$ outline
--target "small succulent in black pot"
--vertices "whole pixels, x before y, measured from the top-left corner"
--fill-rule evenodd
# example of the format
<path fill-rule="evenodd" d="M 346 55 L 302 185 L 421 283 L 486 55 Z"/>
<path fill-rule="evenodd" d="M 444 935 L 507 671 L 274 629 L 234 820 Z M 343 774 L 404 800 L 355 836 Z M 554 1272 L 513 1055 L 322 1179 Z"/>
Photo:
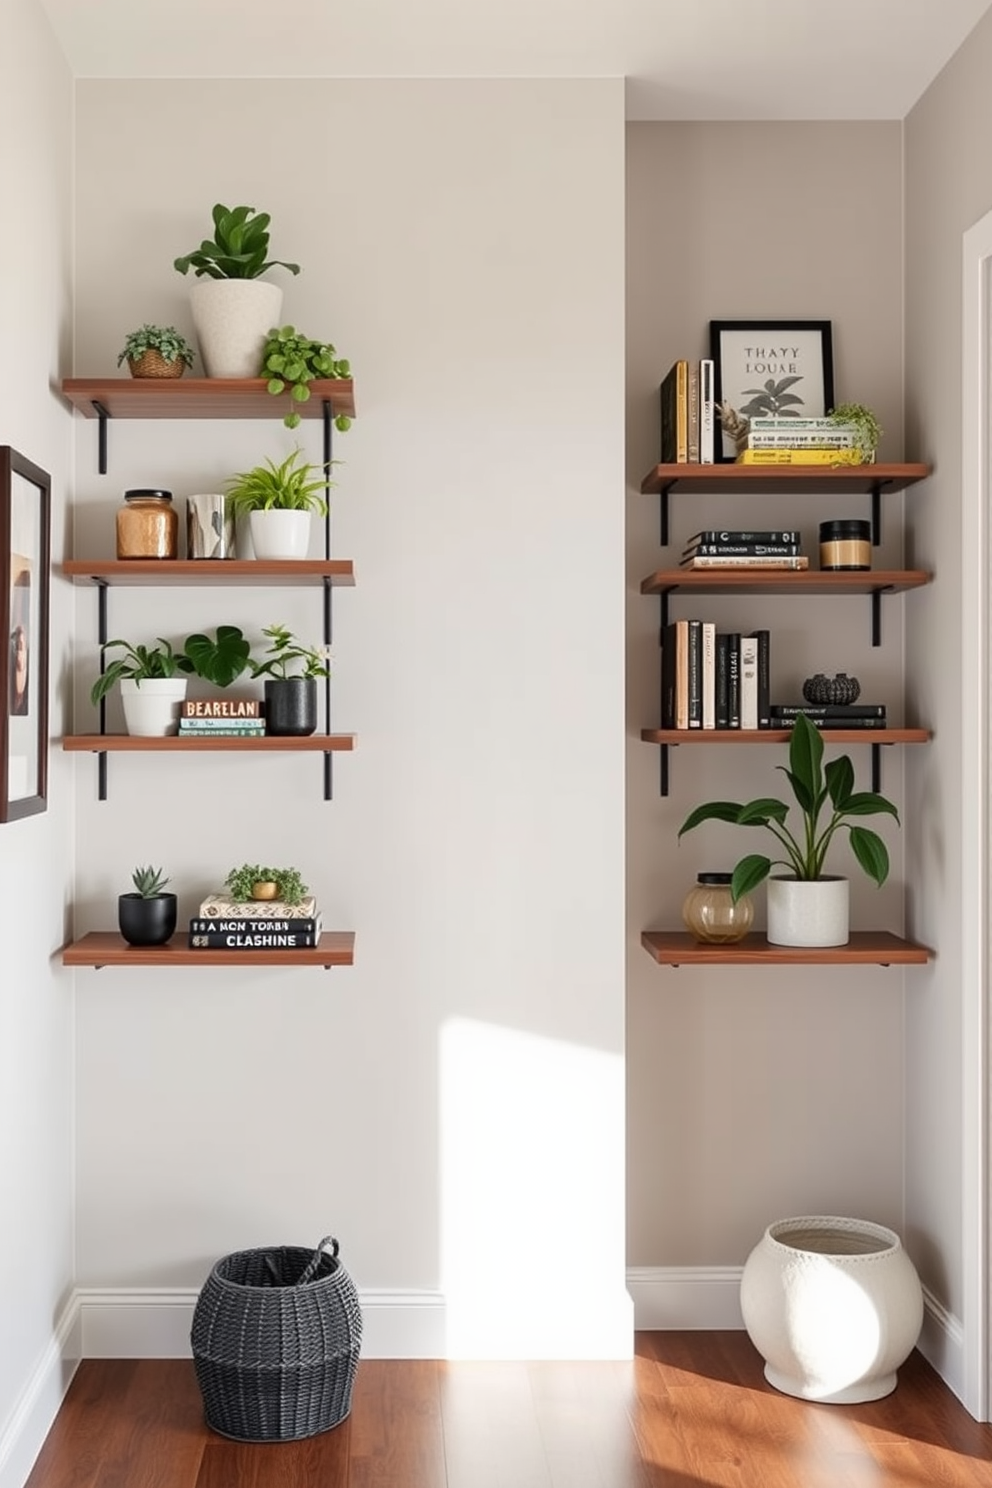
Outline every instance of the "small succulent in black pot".
<path fill-rule="evenodd" d="M 119 928 L 124 939 L 133 946 L 149 946 L 166 944 L 175 931 L 177 920 L 177 895 L 164 889 L 171 879 L 164 877 L 161 869 L 149 866 L 136 868 L 131 875 L 135 890 L 119 895 Z"/>

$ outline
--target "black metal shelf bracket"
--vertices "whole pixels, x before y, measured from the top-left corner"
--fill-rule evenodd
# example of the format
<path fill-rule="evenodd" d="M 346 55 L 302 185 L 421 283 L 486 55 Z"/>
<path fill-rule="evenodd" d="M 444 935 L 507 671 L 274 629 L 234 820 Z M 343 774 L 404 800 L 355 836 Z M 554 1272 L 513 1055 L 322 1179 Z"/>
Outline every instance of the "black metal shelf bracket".
<path fill-rule="evenodd" d="M 323 463 L 325 512 L 324 519 L 324 537 L 325 559 L 331 560 L 331 509 L 330 502 L 333 437 L 333 423 L 332 406 L 329 399 L 323 399 L 322 403 Z M 330 648 L 333 636 L 332 587 L 329 577 L 323 579 L 323 639 L 325 648 Z M 323 755 L 323 797 L 325 801 L 333 800 L 333 754 L 326 750 Z M 329 675 L 324 680 L 324 711 L 325 733 L 329 734 L 331 730 L 331 679 Z M 331 660 L 328 655 L 325 659 L 329 669 Z"/>
<path fill-rule="evenodd" d="M 103 404 L 96 400 L 92 400 L 92 405 L 98 417 L 98 472 L 106 475 L 108 468 L 108 421 L 111 416 L 109 412 Z"/>
<path fill-rule="evenodd" d="M 98 638 L 100 649 L 100 673 L 102 676 L 106 668 L 104 648 L 108 638 L 108 586 L 105 580 L 95 579 L 98 595 Z M 108 768 L 107 751 L 99 751 L 97 758 L 98 768 L 98 800 L 103 801 L 107 800 L 107 774 Z M 99 732 L 102 737 L 106 732 L 106 697 L 102 696 L 99 703 Z"/>

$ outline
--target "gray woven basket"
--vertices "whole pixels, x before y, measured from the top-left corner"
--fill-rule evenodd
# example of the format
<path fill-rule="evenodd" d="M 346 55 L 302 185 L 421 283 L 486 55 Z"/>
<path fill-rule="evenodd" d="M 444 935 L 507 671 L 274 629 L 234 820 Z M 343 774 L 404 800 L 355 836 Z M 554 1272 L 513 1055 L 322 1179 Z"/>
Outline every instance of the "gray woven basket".
<path fill-rule="evenodd" d="M 352 1390 L 360 1352 L 362 1321 L 356 1286 L 338 1259 L 338 1242 L 328 1235 L 313 1252 L 291 1246 L 230 1253 L 217 1262 L 198 1296 L 191 1329 L 192 1352 L 208 1425 L 220 1434 L 240 1440 L 259 1442 L 293 1440 L 312 1436 L 338 1425 L 350 1413 Z"/>

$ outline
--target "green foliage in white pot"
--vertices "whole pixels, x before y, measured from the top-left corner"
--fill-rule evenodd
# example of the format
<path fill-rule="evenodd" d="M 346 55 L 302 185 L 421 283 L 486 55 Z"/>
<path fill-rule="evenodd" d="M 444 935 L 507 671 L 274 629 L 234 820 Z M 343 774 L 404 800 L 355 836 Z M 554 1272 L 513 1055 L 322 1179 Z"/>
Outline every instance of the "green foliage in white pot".
<path fill-rule="evenodd" d="M 108 640 L 103 648 L 104 652 L 113 647 L 124 647 L 125 654 L 113 660 L 93 683 L 90 694 L 91 702 L 95 705 L 122 679 L 134 680 L 139 683 L 147 679 L 170 679 L 193 669 L 182 652 L 176 652 L 169 641 L 158 636 L 158 646 L 150 647 L 120 639 Z"/>
<path fill-rule="evenodd" d="M 228 509 L 235 517 L 266 510 L 289 510 L 312 511 L 325 516 L 328 507 L 324 498 L 325 481 L 323 467 L 307 463 L 300 449 L 296 449 L 280 465 L 268 458 L 263 464 L 236 475 L 227 485 Z"/>
<path fill-rule="evenodd" d="M 800 826 L 795 836 L 786 823 L 790 805 L 775 798 L 759 798 L 747 803 L 716 801 L 703 804 L 690 813 L 677 834 L 679 838 L 706 820 L 720 820 L 743 826 L 767 828 L 778 841 L 786 856 L 773 859 L 761 854 L 748 854 L 735 865 L 731 886 L 734 903 L 764 881 L 776 864 L 784 867 L 799 880 L 816 880 L 824 877 L 824 861 L 834 835 L 846 827 L 855 857 L 866 874 L 880 887 L 888 876 L 889 860 L 885 844 L 876 833 L 847 819 L 885 813 L 899 821 L 897 808 L 882 795 L 872 792 L 855 793 L 853 765 L 846 754 L 822 767 L 823 741 L 820 731 L 803 715 L 799 715 L 790 735 L 788 766 L 777 766 L 788 778 L 800 815 Z M 829 816 L 824 823 L 821 818 L 829 805 Z"/>
<path fill-rule="evenodd" d="M 256 279 L 273 267 L 283 267 L 296 276 L 301 271 L 298 264 L 268 259 L 270 215 L 248 206 L 228 207 L 218 202 L 212 212 L 214 235 L 212 239 L 204 239 L 197 250 L 173 260 L 175 269 L 184 275 L 193 267 L 197 276 L 218 279 Z"/>

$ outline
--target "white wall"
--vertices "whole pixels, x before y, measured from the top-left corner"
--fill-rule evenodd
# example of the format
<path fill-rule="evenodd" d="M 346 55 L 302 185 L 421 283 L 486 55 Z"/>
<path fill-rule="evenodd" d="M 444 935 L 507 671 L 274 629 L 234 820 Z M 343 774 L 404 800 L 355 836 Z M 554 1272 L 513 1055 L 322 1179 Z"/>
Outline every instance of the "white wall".
<path fill-rule="evenodd" d="M 917 560 L 934 567 L 940 581 L 907 616 L 907 648 L 914 661 L 910 682 L 919 706 L 939 724 L 927 761 L 915 762 L 909 781 L 911 891 L 920 925 L 942 952 L 908 1003 L 907 1082 L 912 1092 L 907 1124 L 907 1208 L 910 1238 L 936 1294 L 952 1316 L 966 1320 L 969 1340 L 978 1340 L 978 1215 L 966 1207 L 966 1187 L 977 1175 L 962 1172 L 962 1153 L 977 1150 L 981 1134 L 963 1128 L 962 1069 L 979 1058 L 974 1032 L 962 1022 L 966 1002 L 989 992 L 964 986 L 965 943 L 978 929 L 970 915 L 962 918 L 962 821 L 975 810 L 978 781 L 962 779 L 960 724 L 966 680 L 959 661 L 962 624 L 974 624 L 962 611 L 964 555 L 974 552 L 974 533 L 962 531 L 962 274 L 962 234 L 992 206 L 985 145 L 992 121 L 987 79 L 992 62 L 992 16 L 986 16 L 906 120 L 906 304 L 907 424 L 916 450 L 936 465 L 928 501 L 913 509 L 913 542 Z M 949 1377 L 975 1409 L 976 1358 L 972 1346 L 968 1378 L 959 1359 Z"/>
<path fill-rule="evenodd" d="M 82 759 L 76 776 L 79 850 L 76 931 L 110 925 L 134 864 L 154 860 L 173 876 L 184 918 L 232 865 L 248 858 L 297 863 L 317 892 L 328 925 L 357 930 L 356 967 L 346 971 L 83 972 L 79 975 L 78 1280 L 83 1287 L 199 1286 L 214 1256 L 244 1245 L 315 1240 L 331 1228 L 360 1287 L 442 1296 L 450 1352 L 596 1355 L 630 1348 L 623 1227 L 623 183 L 623 85 L 598 82 L 279 82 L 245 83 L 79 83 L 77 210 L 78 375 L 112 373 L 124 332 L 146 319 L 190 328 L 186 282 L 170 266 L 205 234 L 215 199 L 273 212 L 272 255 L 302 262 L 304 274 L 286 284 L 283 319 L 333 341 L 355 368 L 359 420 L 335 446 L 334 553 L 356 560 L 357 588 L 335 594 L 335 726 L 358 733 L 358 751 L 335 762 L 335 801 L 323 803 L 317 759 L 110 758 L 110 801 L 97 803 L 95 766 Z M 281 424 L 114 424 L 109 476 L 95 474 L 95 425 L 78 421 L 77 552 L 111 554 L 113 513 L 125 486 L 163 483 L 181 498 L 295 442 Z M 145 639 L 232 620 L 256 636 L 273 619 L 318 634 L 318 594 L 143 591 L 111 595 L 111 633 Z M 95 598 L 79 592 L 76 728 L 93 727 L 85 689 L 96 665 Z M 303 435 L 317 456 L 317 425 Z"/>
<path fill-rule="evenodd" d="M 639 946 L 643 928 L 681 928 L 680 906 L 698 871 L 728 869 L 757 844 L 736 829 L 715 823 L 677 841 L 678 827 L 699 801 L 774 794 L 785 752 L 768 747 L 671 750 L 670 795 L 660 798 L 658 748 L 639 741 L 639 730 L 659 723 L 659 601 L 639 595 L 639 581 L 658 568 L 675 565 L 684 539 L 704 525 L 798 526 L 815 561 L 820 519 L 869 515 L 867 498 L 706 498 L 675 494 L 670 502 L 671 547 L 660 549 L 658 498 L 639 495 L 640 478 L 658 459 L 658 383 L 676 357 L 707 355 L 710 319 L 826 319 L 832 322 L 836 397 L 872 405 L 885 429 L 882 458 L 911 458 L 902 437 L 901 134 L 899 124 L 643 124 L 628 128 L 628 949 L 628 1260 L 643 1272 L 707 1268 L 736 1309 L 736 1284 L 727 1287 L 720 1268 L 739 1267 L 769 1221 L 794 1213 L 846 1213 L 903 1228 L 903 991 L 919 973 L 873 967 L 779 969 L 658 967 Z M 895 723 L 902 720 L 903 622 L 917 596 L 884 601 L 881 647 L 870 648 L 869 602 L 753 597 L 672 602 L 672 616 L 711 618 L 725 629 L 771 628 L 773 699 L 794 702 L 811 672 L 844 670 L 861 678 L 864 700 L 884 700 Z M 845 843 L 837 842 L 832 867 L 852 877 L 852 927 L 903 931 L 906 834 L 882 826 L 893 859 L 890 880 L 880 892 L 858 869 Z M 901 566 L 903 497 L 883 501 L 883 545 L 872 560 L 879 566 Z M 901 806 L 905 750 L 884 750 L 882 789 Z M 860 782 L 869 787 L 869 749 L 850 748 Z M 764 892 L 758 891 L 756 924 L 764 925 Z M 697 1325 L 713 1326 L 713 1314 L 697 1314 Z"/>
<path fill-rule="evenodd" d="M 73 812 L 70 771 L 56 746 L 49 758 L 48 812 L 0 826 L 0 1177 L 3 1195 L 0 1231 L 0 1484 L 20 1484 L 57 1402 L 60 1369 L 53 1331 L 68 1297 L 72 1276 L 72 983 L 56 958 L 64 937 L 71 878 Z M 4 352 L 0 365 L 0 444 L 10 445 L 52 475 L 52 544 L 56 556 L 64 544 L 66 495 L 70 479 L 70 417 L 53 389 L 68 365 L 71 318 L 71 82 L 67 68 L 33 0 L 10 0 L 0 18 L 0 178 L 3 182 L 4 226 L 0 256 L 0 323 Z M 56 740 L 63 730 L 71 605 L 64 585 L 52 585 L 50 732 Z"/>

